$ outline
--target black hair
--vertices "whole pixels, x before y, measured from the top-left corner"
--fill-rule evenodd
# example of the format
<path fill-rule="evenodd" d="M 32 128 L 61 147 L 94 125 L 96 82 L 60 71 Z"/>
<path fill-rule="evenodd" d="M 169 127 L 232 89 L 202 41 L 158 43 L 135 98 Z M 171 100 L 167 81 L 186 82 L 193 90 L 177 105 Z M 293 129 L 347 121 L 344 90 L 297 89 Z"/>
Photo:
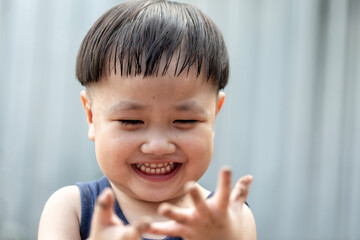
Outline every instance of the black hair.
<path fill-rule="evenodd" d="M 76 70 L 77 77 L 82 85 L 87 86 L 98 81 L 103 75 L 105 70 L 127 76 L 141 74 L 145 77 L 153 75 L 165 74 L 171 62 L 176 60 L 175 76 L 186 70 L 189 71 L 191 67 L 195 67 L 199 75 L 204 64 L 207 79 L 213 81 L 218 90 L 223 89 L 227 83 L 229 72 L 229 63 L 228 54 L 222 34 L 213 21 L 196 7 L 186 4 L 161 0 L 148 0 L 146 1 L 131 1 L 120 4 L 105 12 L 93 25 L 83 40 L 77 57 Z M 162 57 L 166 57 L 164 66 L 160 69 L 160 62 Z"/>

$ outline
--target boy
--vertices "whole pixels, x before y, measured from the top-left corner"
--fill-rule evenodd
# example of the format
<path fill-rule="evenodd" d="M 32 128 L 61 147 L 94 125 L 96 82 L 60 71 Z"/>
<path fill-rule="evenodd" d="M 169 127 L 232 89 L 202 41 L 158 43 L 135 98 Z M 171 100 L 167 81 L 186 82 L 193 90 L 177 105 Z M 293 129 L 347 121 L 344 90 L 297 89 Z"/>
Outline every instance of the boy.
<path fill-rule="evenodd" d="M 212 156 L 215 119 L 222 106 L 225 96 L 220 90 L 225 87 L 228 77 L 228 56 L 222 35 L 213 22 L 196 7 L 180 3 L 152 0 L 123 3 L 109 10 L 91 28 L 82 43 L 77 60 L 77 77 L 86 90 L 81 92 L 81 98 L 89 126 L 88 137 L 95 142 L 95 150 L 98 163 L 105 176 L 99 180 L 62 188 L 52 195 L 46 204 L 40 222 L 38 239 L 97 239 L 165 239 L 223 239 L 229 240 L 256 239 L 255 224 L 252 214 L 245 202 L 252 177 L 248 176 L 242 177 L 231 191 L 231 174 L 229 169 L 222 169 L 218 186 L 214 195 L 196 183 L 209 166 Z"/>

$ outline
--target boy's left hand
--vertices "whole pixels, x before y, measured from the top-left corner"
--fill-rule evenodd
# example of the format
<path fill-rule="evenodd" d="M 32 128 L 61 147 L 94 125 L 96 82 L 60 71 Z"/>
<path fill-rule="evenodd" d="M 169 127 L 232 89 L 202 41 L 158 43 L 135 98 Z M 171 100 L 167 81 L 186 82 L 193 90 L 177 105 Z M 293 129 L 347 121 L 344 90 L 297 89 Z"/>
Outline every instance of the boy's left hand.
<path fill-rule="evenodd" d="M 194 207 L 187 209 L 183 209 L 166 203 L 161 205 L 159 209 L 160 214 L 167 217 L 172 220 L 166 222 L 156 223 L 152 223 L 148 232 L 155 234 L 174 236 L 180 236 L 187 240 L 200 240 L 204 239 L 209 240 L 213 239 L 216 240 L 222 239 L 231 240 L 249 240 L 256 239 L 256 234 L 254 218 L 250 210 L 245 203 L 252 180 L 252 176 L 247 175 L 238 180 L 232 191 L 231 188 L 231 170 L 225 167 L 220 174 L 220 178 L 216 192 L 212 198 L 205 200 L 202 197 L 198 188 L 193 184 L 189 189 L 189 193 L 194 203 Z"/>

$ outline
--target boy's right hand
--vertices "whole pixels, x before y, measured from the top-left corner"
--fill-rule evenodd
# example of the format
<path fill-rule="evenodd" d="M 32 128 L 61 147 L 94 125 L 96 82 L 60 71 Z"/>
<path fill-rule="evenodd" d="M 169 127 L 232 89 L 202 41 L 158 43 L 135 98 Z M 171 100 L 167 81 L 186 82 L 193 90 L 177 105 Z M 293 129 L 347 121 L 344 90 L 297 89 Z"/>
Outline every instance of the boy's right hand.
<path fill-rule="evenodd" d="M 105 189 L 99 196 L 96 203 L 92 220 L 91 227 L 91 231 L 88 240 L 109 240 L 113 239 L 120 240 L 137 240 L 141 239 L 141 235 L 149 228 L 150 224 L 144 221 L 136 223 L 130 226 L 125 226 L 115 213 L 114 210 L 114 202 L 115 200 L 114 195 L 111 189 Z"/>

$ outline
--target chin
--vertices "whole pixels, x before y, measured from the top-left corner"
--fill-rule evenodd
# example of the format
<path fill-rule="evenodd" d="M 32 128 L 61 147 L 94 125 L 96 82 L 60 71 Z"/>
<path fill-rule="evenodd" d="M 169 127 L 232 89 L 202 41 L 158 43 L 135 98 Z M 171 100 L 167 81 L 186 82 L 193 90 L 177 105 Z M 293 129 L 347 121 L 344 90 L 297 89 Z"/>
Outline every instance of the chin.
<path fill-rule="evenodd" d="M 136 198 L 142 201 L 148 202 L 157 203 L 167 202 L 185 195 L 185 193 L 176 193 L 164 191 L 163 189 L 159 189 L 156 191 L 148 190 L 139 194 L 136 194 L 137 197 Z"/>

